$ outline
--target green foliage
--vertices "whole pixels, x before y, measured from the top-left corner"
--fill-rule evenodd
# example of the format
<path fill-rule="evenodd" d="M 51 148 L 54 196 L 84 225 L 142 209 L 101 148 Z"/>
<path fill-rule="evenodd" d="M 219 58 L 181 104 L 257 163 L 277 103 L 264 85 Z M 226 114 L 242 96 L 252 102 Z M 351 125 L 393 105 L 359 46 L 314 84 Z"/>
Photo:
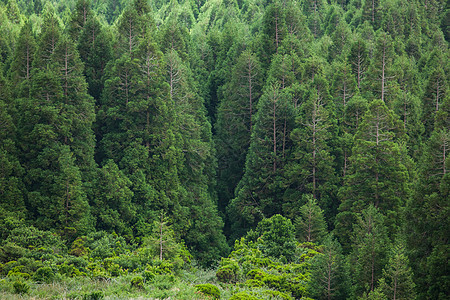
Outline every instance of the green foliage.
<path fill-rule="evenodd" d="M 104 295 L 102 291 L 92 291 L 94 292 L 84 294 L 82 298 L 84 300 L 100 300 L 104 298 Z"/>
<path fill-rule="evenodd" d="M 130 283 L 131 288 L 140 289 L 144 289 L 144 279 L 140 276 L 137 276 L 133 277 Z"/>
<path fill-rule="evenodd" d="M 239 292 L 235 294 L 229 299 L 232 300 L 258 300 L 260 299 L 256 297 L 248 294 L 249 293 L 243 292 Z"/>
<path fill-rule="evenodd" d="M 317 204 L 317 202 L 312 195 L 306 195 L 304 198 L 306 199 L 306 203 L 300 209 L 300 215 L 295 220 L 295 229 L 297 238 L 302 242 L 313 242 L 320 243 L 326 234 L 326 226 L 325 221 L 323 216 L 323 212 Z"/>
<path fill-rule="evenodd" d="M 199 292 L 208 297 L 212 297 L 212 299 L 220 299 L 220 292 L 216 285 L 210 284 L 201 284 L 199 285 L 195 285 L 195 287 Z"/>
<path fill-rule="evenodd" d="M 37 269 L 33 276 L 33 280 L 34 280 L 37 282 L 44 283 L 48 283 L 52 282 L 55 276 L 55 274 L 51 267 L 42 267 L 38 269 Z"/>
<path fill-rule="evenodd" d="M 30 285 L 26 282 L 18 281 L 16 281 L 13 283 L 14 293 L 23 295 L 28 293 L 30 289 Z"/>

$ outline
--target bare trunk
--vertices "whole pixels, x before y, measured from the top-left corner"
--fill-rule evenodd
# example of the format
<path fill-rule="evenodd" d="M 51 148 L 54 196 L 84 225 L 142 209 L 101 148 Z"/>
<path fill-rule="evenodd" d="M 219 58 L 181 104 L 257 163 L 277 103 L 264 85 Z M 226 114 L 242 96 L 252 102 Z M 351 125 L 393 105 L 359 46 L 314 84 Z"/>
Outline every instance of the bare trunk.
<path fill-rule="evenodd" d="M 159 242 L 160 246 L 160 260 L 163 260 L 163 226 L 162 219 L 161 217 L 160 232 L 160 244 Z"/>
<path fill-rule="evenodd" d="M 382 63 L 382 76 L 381 80 L 382 84 L 381 91 L 381 99 L 384 103 L 385 84 L 385 53 L 386 49 L 384 46 L 383 50 Z"/>
<path fill-rule="evenodd" d="M 273 103 L 273 156 L 274 154 L 273 163 L 273 171 L 275 174 L 276 170 L 276 157 L 277 153 L 276 142 L 277 144 L 276 137 L 276 102 L 277 102 L 276 98 L 274 98 Z"/>
<path fill-rule="evenodd" d="M 440 92 L 440 81 L 439 78 L 437 82 L 436 95 L 436 102 L 435 107 L 437 113 L 439 109 L 439 98 L 440 94 L 439 96 Z"/>

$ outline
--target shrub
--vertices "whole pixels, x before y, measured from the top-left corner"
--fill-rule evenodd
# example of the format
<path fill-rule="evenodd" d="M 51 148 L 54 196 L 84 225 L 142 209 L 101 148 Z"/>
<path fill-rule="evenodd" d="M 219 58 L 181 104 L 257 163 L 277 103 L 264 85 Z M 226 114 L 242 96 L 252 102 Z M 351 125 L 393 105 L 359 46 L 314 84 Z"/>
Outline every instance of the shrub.
<path fill-rule="evenodd" d="M 292 300 L 293 298 L 289 295 L 288 294 L 277 291 L 271 290 L 267 290 L 263 292 L 265 293 L 264 294 L 271 296 L 271 298 L 281 299 L 286 300 Z"/>
<path fill-rule="evenodd" d="M 174 284 L 175 280 L 175 276 L 173 275 L 156 275 L 154 281 L 154 286 L 162 290 L 166 290 L 171 288 Z"/>
<path fill-rule="evenodd" d="M 54 274 L 52 269 L 49 267 L 41 267 L 34 273 L 33 278 L 36 282 L 41 282 L 48 283 L 52 282 L 54 278 Z"/>
<path fill-rule="evenodd" d="M 136 276 L 132 278 L 131 283 L 131 288 L 142 289 L 144 289 L 144 281 L 142 277 L 140 276 Z"/>
<path fill-rule="evenodd" d="M 85 300 L 99 300 L 104 298 L 104 296 L 103 292 L 99 291 L 93 291 L 93 292 L 85 294 L 82 299 Z"/>
<path fill-rule="evenodd" d="M 219 268 L 216 274 L 217 279 L 221 282 L 226 283 L 236 282 L 238 278 L 238 272 L 239 268 L 237 264 L 227 264 Z"/>
<path fill-rule="evenodd" d="M 220 299 L 220 292 L 218 288 L 215 285 L 211 284 L 198 284 L 200 285 L 196 285 L 195 287 L 197 290 L 199 292 L 205 295 L 205 296 L 209 296 L 213 298 L 214 299 Z"/>
<path fill-rule="evenodd" d="M 146 282 L 150 282 L 154 280 L 155 276 L 156 276 L 155 273 L 151 272 L 152 271 L 145 270 L 142 275 L 143 275 L 144 278 Z"/>
<path fill-rule="evenodd" d="M 260 299 L 254 296 L 250 295 L 245 292 L 240 292 L 235 294 L 229 299 L 232 300 L 260 300 Z"/>
<path fill-rule="evenodd" d="M 25 282 L 19 281 L 15 281 L 13 284 L 14 292 L 17 294 L 27 294 L 29 292 L 30 288 L 29 284 Z"/>

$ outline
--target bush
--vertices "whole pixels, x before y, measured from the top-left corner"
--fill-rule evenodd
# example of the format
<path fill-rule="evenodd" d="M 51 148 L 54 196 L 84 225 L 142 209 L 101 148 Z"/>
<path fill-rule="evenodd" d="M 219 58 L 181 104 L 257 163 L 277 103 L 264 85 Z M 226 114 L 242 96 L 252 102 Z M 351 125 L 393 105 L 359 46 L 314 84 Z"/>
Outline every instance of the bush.
<path fill-rule="evenodd" d="M 54 278 L 54 274 L 52 269 L 49 267 L 41 267 L 34 273 L 33 278 L 36 282 L 50 283 L 52 282 Z"/>
<path fill-rule="evenodd" d="M 156 275 L 154 281 L 154 286 L 162 290 L 167 290 L 171 288 L 174 285 L 175 281 L 175 276 L 173 275 Z"/>
<path fill-rule="evenodd" d="M 209 296 L 213 298 L 214 299 L 220 299 L 220 292 L 218 288 L 215 285 L 211 284 L 198 284 L 200 285 L 196 285 L 195 287 L 197 290 L 199 292 L 205 295 L 205 296 Z"/>
<path fill-rule="evenodd" d="M 14 292 L 17 294 L 27 294 L 29 292 L 30 288 L 29 284 L 25 282 L 19 281 L 15 281 L 13 284 Z"/>
<path fill-rule="evenodd" d="M 144 289 L 144 281 L 142 277 L 140 276 L 135 276 L 131 281 L 131 288 L 142 289 Z"/>
<path fill-rule="evenodd" d="M 155 273 L 151 272 L 152 271 L 145 270 L 142 275 L 143 275 L 144 278 L 146 282 L 150 282 L 154 280 L 155 276 L 156 276 Z"/>
<path fill-rule="evenodd" d="M 216 274 L 217 279 L 221 282 L 226 283 L 236 282 L 238 277 L 238 271 L 239 267 L 235 264 L 228 264 L 219 268 Z"/>
<path fill-rule="evenodd" d="M 93 292 L 85 294 L 82 299 L 85 300 L 99 300 L 104 298 L 104 296 L 103 292 L 99 291 L 93 291 Z"/>
<path fill-rule="evenodd" d="M 240 292 L 235 294 L 229 299 L 232 300 L 260 300 L 260 299 L 254 296 L 250 295 L 245 292 Z"/>

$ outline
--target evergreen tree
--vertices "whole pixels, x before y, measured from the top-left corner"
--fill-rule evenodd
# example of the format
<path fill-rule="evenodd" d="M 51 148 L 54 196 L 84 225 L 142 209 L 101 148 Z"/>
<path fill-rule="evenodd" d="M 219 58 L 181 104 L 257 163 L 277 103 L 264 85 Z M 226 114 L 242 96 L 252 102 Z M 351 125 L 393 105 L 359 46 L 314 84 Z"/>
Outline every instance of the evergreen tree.
<path fill-rule="evenodd" d="M 311 195 L 305 195 L 303 200 L 306 202 L 300 209 L 300 215 L 295 219 L 296 235 L 299 241 L 304 242 L 311 242 L 320 243 L 327 233 L 326 226 L 324 218 L 323 211 L 318 205 L 316 199 Z"/>
<path fill-rule="evenodd" d="M 43 16 L 43 25 L 41 29 L 41 33 L 38 41 L 34 59 L 32 66 L 39 69 L 44 70 L 50 62 L 57 45 L 61 35 L 60 19 L 56 15 L 53 8 L 50 4 L 45 6 L 45 10 Z"/>
<path fill-rule="evenodd" d="M 374 291 L 377 286 L 378 281 L 382 275 L 382 270 L 386 263 L 387 249 L 389 249 L 389 240 L 387 236 L 387 232 L 383 215 L 379 211 L 376 207 L 370 205 L 357 216 L 357 220 L 354 225 L 353 236 L 353 249 L 350 260 L 352 270 L 355 295 L 359 296 L 370 291 Z"/>
<path fill-rule="evenodd" d="M 355 222 L 355 213 L 360 212 L 370 204 L 378 208 L 385 216 L 389 216 L 388 220 L 393 223 L 388 227 L 392 234 L 398 224 L 398 213 L 404 202 L 409 196 L 409 172 L 405 165 L 409 163 L 408 157 L 401 142 L 404 137 L 404 133 L 400 122 L 381 100 L 374 100 L 369 105 L 369 109 L 364 116 L 355 136 L 355 142 L 350 159 L 351 166 L 344 180 L 344 185 L 339 191 L 339 196 L 342 202 L 340 206 L 336 221 L 336 230 L 344 249 L 348 249 L 351 224 Z"/>
<path fill-rule="evenodd" d="M 291 100 L 287 92 L 280 90 L 278 86 L 272 86 L 265 91 L 259 102 L 249 149 L 246 160 L 245 172 L 236 190 L 236 198 L 233 199 L 228 207 L 228 213 L 232 224 L 232 228 L 236 236 L 242 235 L 248 229 L 256 226 L 257 222 L 263 218 L 281 212 L 282 198 L 282 174 L 290 146 L 289 136 L 293 126 L 293 109 Z"/>
<path fill-rule="evenodd" d="M 248 50 L 242 53 L 233 69 L 231 81 L 224 86 L 224 98 L 221 102 L 219 107 L 216 128 L 216 143 L 219 168 L 218 178 L 220 206 L 224 208 L 232 197 L 236 186 L 241 178 L 244 170 L 246 156 L 250 142 L 250 137 L 254 121 L 257 104 L 261 93 L 263 71 L 258 58 L 255 54 Z"/>
<path fill-rule="evenodd" d="M 368 68 L 369 62 L 369 58 L 368 47 L 366 42 L 363 38 L 358 36 L 352 44 L 348 58 L 348 60 L 352 67 L 352 72 L 356 78 L 358 89 L 362 88 L 366 73 Z"/>
<path fill-rule="evenodd" d="M 79 41 L 77 46 L 80 56 L 81 61 L 85 64 L 84 73 L 88 87 L 88 92 L 94 99 L 99 100 L 102 91 L 104 87 L 104 83 L 103 76 L 105 72 L 106 66 L 112 57 L 111 41 L 110 36 L 102 26 L 96 17 L 88 18 L 88 20 L 79 35 Z"/>
<path fill-rule="evenodd" d="M 383 270 L 383 277 L 379 283 L 380 288 L 387 297 L 389 299 L 414 299 L 416 295 L 415 290 L 415 285 L 413 281 L 413 275 L 408 258 L 406 255 L 404 246 L 400 244 L 395 244 L 390 252 L 386 266 Z"/>
<path fill-rule="evenodd" d="M 297 125 L 290 137 L 294 142 L 292 163 L 286 169 L 286 178 L 290 188 L 294 190 L 293 197 L 299 197 L 297 193 L 310 193 L 317 199 L 320 206 L 326 211 L 326 217 L 331 220 L 335 209 L 334 201 L 336 190 L 336 178 L 334 172 L 334 166 L 333 157 L 330 153 L 330 149 L 329 144 L 336 129 L 334 124 L 334 108 L 328 91 L 328 87 L 325 81 L 322 77 L 316 76 L 314 80 L 311 84 L 310 89 L 306 95 L 306 99 L 299 109 L 299 115 L 296 121 Z M 286 211 L 287 214 L 295 215 L 295 211 Z M 295 203 L 291 203 L 292 208 L 296 207 Z M 286 209 L 289 204 L 285 203 Z"/>
<path fill-rule="evenodd" d="M 312 266 L 311 279 L 307 286 L 311 296 L 317 299 L 347 299 L 350 295 L 350 279 L 348 266 L 345 261 L 340 244 L 332 235 L 328 235 L 324 242 L 323 252 L 319 255 L 315 256 Z"/>
<path fill-rule="evenodd" d="M 123 234 L 132 235 L 131 228 L 136 218 L 136 205 L 132 203 L 133 193 L 130 189 L 131 182 L 112 160 L 108 160 L 104 166 L 99 170 L 95 179 L 95 183 L 97 187 L 95 191 L 96 192 L 92 206 L 92 213 L 96 220 L 96 228 L 99 230 L 113 231 L 119 234 Z"/>
<path fill-rule="evenodd" d="M 33 58 L 35 54 L 36 46 L 34 35 L 32 29 L 32 24 L 28 21 L 22 26 L 16 46 L 13 59 L 11 65 L 11 82 L 14 88 L 14 95 L 20 97 L 28 97 L 31 83 L 31 78 L 33 62 Z"/>
<path fill-rule="evenodd" d="M 71 38 L 75 41 L 77 41 L 80 33 L 81 33 L 89 20 L 92 16 L 91 5 L 90 0 L 77 0 L 74 10 L 71 14 L 71 19 L 69 24 L 68 33 Z"/>
<path fill-rule="evenodd" d="M 436 128 L 431 135 L 425 147 L 419 166 L 419 179 L 412 199 L 408 204 L 406 212 L 408 244 L 415 282 L 417 286 L 419 297 L 424 298 L 444 299 L 448 285 L 448 268 L 444 261 L 448 260 L 448 236 L 445 229 L 450 221 L 448 216 L 449 206 L 448 200 L 449 196 L 449 159 L 448 152 L 450 137 L 448 128 Z"/>

